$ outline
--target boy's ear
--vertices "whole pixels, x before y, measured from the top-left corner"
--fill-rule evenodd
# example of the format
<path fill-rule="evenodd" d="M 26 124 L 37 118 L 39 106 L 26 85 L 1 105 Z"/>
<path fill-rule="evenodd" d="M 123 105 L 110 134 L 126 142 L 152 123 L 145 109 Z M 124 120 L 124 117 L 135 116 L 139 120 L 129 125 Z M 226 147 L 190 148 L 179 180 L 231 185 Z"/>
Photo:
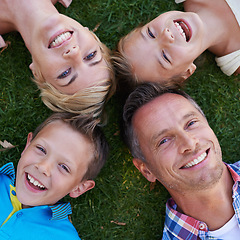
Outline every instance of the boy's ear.
<path fill-rule="evenodd" d="M 184 81 L 185 80 L 189 77 L 194 73 L 196 69 L 196 65 L 193 63 L 191 63 L 191 64 L 182 77 L 183 77 Z"/>
<path fill-rule="evenodd" d="M 33 135 L 31 131 L 28 135 L 27 140 L 27 142 L 23 151 L 21 154 L 22 155 L 28 147 L 30 144 L 32 140 L 32 137 Z"/>
<path fill-rule="evenodd" d="M 133 163 L 135 166 L 142 174 L 147 180 L 151 182 L 155 182 L 157 179 L 154 174 L 150 171 L 146 165 L 142 160 L 135 158 L 132 159 Z"/>
<path fill-rule="evenodd" d="M 78 185 L 69 193 L 70 197 L 75 198 L 76 198 L 84 193 L 89 190 L 93 188 L 94 188 L 95 184 L 96 183 L 92 180 L 87 180 L 83 182 Z"/>

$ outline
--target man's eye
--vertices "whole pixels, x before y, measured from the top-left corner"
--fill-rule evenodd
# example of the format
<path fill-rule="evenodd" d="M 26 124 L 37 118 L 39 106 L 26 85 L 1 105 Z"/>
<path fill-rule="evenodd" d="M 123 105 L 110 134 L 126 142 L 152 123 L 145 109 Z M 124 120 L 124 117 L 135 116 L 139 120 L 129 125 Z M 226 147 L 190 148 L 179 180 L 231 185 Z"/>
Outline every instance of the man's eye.
<path fill-rule="evenodd" d="M 90 54 L 85 57 L 84 56 L 84 60 L 90 60 L 94 58 L 96 56 L 97 52 L 98 51 L 93 51 L 95 52 L 91 52 Z"/>
<path fill-rule="evenodd" d="M 46 154 L 46 150 L 42 147 L 40 146 L 36 146 L 37 149 L 43 153 Z"/>
<path fill-rule="evenodd" d="M 64 78 L 70 75 L 71 71 L 71 68 L 68 69 L 60 74 L 57 78 L 60 79 Z"/>
<path fill-rule="evenodd" d="M 162 49 L 162 54 L 165 60 L 166 60 L 170 63 L 171 63 L 164 51 Z"/>
<path fill-rule="evenodd" d="M 68 174 L 70 172 L 67 166 L 63 164 L 59 164 L 61 168 L 67 172 Z"/>
<path fill-rule="evenodd" d="M 161 140 L 159 144 L 159 146 L 167 142 L 168 140 L 169 139 L 165 138 Z"/>
<path fill-rule="evenodd" d="M 153 34 L 149 28 L 147 28 L 147 32 L 148 34 L 151 38 L 155 38 L 154 34 Z"/>

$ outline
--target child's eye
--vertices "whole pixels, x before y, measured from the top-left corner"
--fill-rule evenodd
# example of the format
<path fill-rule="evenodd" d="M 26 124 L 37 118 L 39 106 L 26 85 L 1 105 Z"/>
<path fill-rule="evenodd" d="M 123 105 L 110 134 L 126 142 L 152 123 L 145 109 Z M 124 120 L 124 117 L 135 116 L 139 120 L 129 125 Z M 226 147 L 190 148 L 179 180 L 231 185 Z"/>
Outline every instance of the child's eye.
<path fill-rule="evenodd" d="M 147 30 L 147 34 L 152 38 L 155 38 L 154 34 L 153 34 L 149 28 L 148 26 Z"/>
<path fill-rule="evenodd" d="M 165 50 L 162 50 L 162 54 L 164 59 L 168 61 L 170 63 L 171 63 L 164 51 Z"/>
<path fill-rule="evenodd" d="M 195 124 L 197 121 L 191 120 L 193 121 L 188 122 L 187 127 L 189 127 Z"/>
<path fill-rule="evenodd" d="M 84 60 L 90 60 L 94 58 L 96 56 L 97 52 L 98 51 L 93 51 L 95 52 L 91 52 L 90 54 L 85 57 L 84 56 Z"/>
<path fill-rule="evenodd" d="M 43 153 L 46 154 L 46 150 L 42 147 L 40 146 L 36 146 L 37 149 Z"/>
<path fill-rule="evenodd" d="M 59 164 L 59 165 L 62 169 L 68 173 L 70 172 L 69 168 L 64 164 Z"/>
<path fill-rule="evenodd" d="M 60 79 L 64 78 L 70 75 L 71 71 L 71 68 L 68 69 L 60 74 L 57 78 Z"/>

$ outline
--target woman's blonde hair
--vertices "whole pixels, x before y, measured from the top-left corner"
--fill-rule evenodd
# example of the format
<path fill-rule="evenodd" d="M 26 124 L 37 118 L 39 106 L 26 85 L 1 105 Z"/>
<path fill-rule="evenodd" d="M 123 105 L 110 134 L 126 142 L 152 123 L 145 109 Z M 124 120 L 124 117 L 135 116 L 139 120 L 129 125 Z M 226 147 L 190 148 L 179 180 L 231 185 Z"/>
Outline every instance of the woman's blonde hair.
<path fill-rule="evenodd" d="M 96 118 L 100 116 L 104 107 L 106 103 L 114 93 L 116 88 L 115 77 L 113 69 L 110 55 L 110 51 L 98 38 L 94 33 L 90 31 L 90 32 L 98 42 L 103 56 L 104 61 L 106 62 L 109 73 L 109 78 L 101 81 L 92 86 L 78 91 L 72 95 L 65 94 L 61 92 L 54 87 L 50 84 L 46 82 L 41 72 L 38 71 L 37 78 L 36 76 L 33 80 L 37 85 L 41 92 L 40 96 L 41 96 L 43 103 L 54 112 L 68 112 L 76 114 L 85 115 L 90 115 Z"/>

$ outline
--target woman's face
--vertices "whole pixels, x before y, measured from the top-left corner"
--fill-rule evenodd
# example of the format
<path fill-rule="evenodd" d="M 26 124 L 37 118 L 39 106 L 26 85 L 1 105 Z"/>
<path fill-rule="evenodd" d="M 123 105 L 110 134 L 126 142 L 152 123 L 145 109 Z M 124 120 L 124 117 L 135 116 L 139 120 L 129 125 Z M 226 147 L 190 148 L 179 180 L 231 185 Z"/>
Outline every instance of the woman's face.
<path fill-rule="evenodd" d="M 142 27 L 129 34 L 124 43 L 123 48 L 125 55 L 133 67 L 133 71 L 140 81 L 152 81 L 154 82 L 165 81 L 174 76 L 178 76 L 180 75 L 186 78 L 193 73 L 196 67 L 192 62 L 203 52 L 202 47 L 203 25 L 197 14 L 189 12 L 170 11 L 162 14 Z"/>
<path fill-rule="evenodd" d="M 67 94 L 73 94 L 79 90 L 89 87 L 104 79 L 109 78 L 109 72 L 98 42 L 91 32 L 76 21 L 62 14 L 55 14 L 38 25 L 34 30 L 31 45 L 32 64 L 29 65 L 34 75 L 37 77 L 40 72 L 45 80 L 61 92 Z"/>

